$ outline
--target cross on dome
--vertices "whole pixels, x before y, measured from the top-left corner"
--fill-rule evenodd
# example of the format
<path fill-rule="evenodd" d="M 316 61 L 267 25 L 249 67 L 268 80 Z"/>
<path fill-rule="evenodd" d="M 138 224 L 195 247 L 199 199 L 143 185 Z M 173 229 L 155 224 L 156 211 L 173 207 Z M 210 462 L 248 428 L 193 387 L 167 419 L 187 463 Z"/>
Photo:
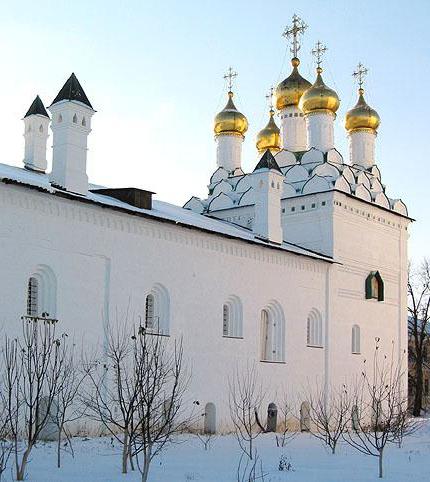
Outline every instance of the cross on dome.
<path fill-rule="evenodd" d="M 225 74 L 223 78 L 228 81 L 228 91 L 231 92 L 232 90 L 233 83 L 233 79 L 238 76 L 237 72 L 234 72 L 231 66 L 230 66 L 227 73 Z"/>
<path fill-rule="evenodd" d="M 328 50 L 326 46 L 324 45 L 318 40 L 314 48 L 311 52 L 312 55 L 316 58 L 317 64 L 317 70 L 318 72 L 322 72 L 321 63 L 322 65 L 322 58 L 326 51 Z"/>
<path fill-rule="evenodd" d="M 270 111 L 273 111 L 273 102 L 274 88 L 275 87 L 271 86 L 269 91 L 267 95 L 265 96 L 269 106 Z"/>
<path fill-rule="evenodd" d="M 308 26 L 305 23 L 300 17 L 294 14 L 292 18 L 292 26 L 286 26 L 282 36 L 289 40 L 291 38 L 291 46 L 290 50 L 294 58 L 296 58 L 298 53 L 300 49 L 299 35 L 303 35 Z"/>
<path fill-rule="evenodd" d="M 364 65 L 360 62 L 358 63 L 356 71 L 354 71 L 352 75 L 356 80 L 358 84 L 360 90 L 363 90 L 364 80 L 368 73 L 368 69 L 364 67 Z"/>

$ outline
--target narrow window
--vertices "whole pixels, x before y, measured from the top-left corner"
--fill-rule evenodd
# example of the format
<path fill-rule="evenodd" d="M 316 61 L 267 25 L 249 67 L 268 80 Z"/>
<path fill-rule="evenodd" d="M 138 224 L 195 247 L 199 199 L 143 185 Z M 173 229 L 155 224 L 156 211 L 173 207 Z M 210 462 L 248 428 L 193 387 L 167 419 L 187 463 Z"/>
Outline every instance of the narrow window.
<path fill-rule="evenodd" d="M 86 126 L 86 121 L 85 117 L 83 117 L 82 122 L 82 126 Z"/>
<path fill-rule="evenodd" d="M 261 315 L 261 320 L 263 337 L 263 341 L 262 360 L 271 360 L 271 349 L 272 345 L 271 338 L 271 332 L 269 322 L 269 314 L 267 310 L 262 310 Z"/>
<path fill-rule="evenodd" d="M 226 304 L 224 304 L 223 307 L 223 335 L 225 336 L 229 336 L 229 306 Z"/>
<path fill-rule="evenodd" d="M 39 313 L 38 299 L 39 295 L 39 285 L 38 280 L 34 277 L 30 277 L 28 283 L 27 306 L 27 315 L 32 316 L 37 316 Z"/>
<path fill-rule="evenodd" d="M 365 299 L 374 299 L 378 301 L 384 301 L 384 284 L 381 276 L 378 271 L 373 271 L 367 276 L 365 283 Z"/>
<path fill-rule="evenodd" d="M 360 328 L 357 324 L 352 327 L 352 353 L 355 354 L 360 354 Z"/>
<path fill-rule="evenodd" d="M 77 116 L 78 115 L 74 114 L 73 119 L 73 123 L 77 124 Z"/>
<path fill-rule="evenodd" d="M 153 329 L 154 327 L 154 297 L 152 294 L 148 294 L 146 298 L 145 317 L 145 325 L 147 329 Z"/>
<path fill-rule="evenodd" d="M 323 347 L 323 338 L 322 319 L 320 314 L 317 310 L 313 309 L 308 316 L 307 321 L 307 345 L 311 347 Z"/>
<path fill-rule="evenodd" d="M 43 127 L 42 123 L 39 127 L 39 132 L 42 133 L 43 133 Z"/>
<path fill-rule="evenodd" d="M 266 308 L 261 311 L 261 361 L 278 362 L 283 362 L 285 355 L 284 351 L 285 337 L 285 321 L 282 309 L 275 301 Z"/>
<path fill-rule="evenodd" d="M 58 117 L 58 123 L 61 123 L 63 120 L 61 113 Z"/>

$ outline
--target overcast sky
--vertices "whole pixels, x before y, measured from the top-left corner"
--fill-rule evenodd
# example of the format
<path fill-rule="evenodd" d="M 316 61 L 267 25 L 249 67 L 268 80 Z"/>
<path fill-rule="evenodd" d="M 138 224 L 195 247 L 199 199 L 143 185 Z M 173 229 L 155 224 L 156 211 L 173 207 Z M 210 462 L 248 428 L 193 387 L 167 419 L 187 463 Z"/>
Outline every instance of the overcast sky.
<path fill-rule="evenodd" d="M 336 89 L 341 100 L 336 129 L 336 146 L 347 160 L 348 148 L 343 123 L 345 113 L 356 101 L 356 88 L 351 74 L 359 60 L 370 69 L 365 93 L 368 103 L 379 111 L 382 121 L 377 141 L 377 159 L 389 197 L 401 197 L 408 206 L 410 215 L 418 220 L 411 229 L 410 255 L 415 259 L 430 254 L 429 151 L 430 126 L 428 121 L 430 64 L 430 2 L 414 0 L 344 1 L 310 0 L 306 2 L 241 0 L 89 1 L 1 1 L 1 71 L 0 162 L 22 166 L 23 155 L 22 118 L 36 94 L 40 94 L 45 105 L 49 105 L 71 72 L 75 72 L 96 111 L 89 142 L 88 171 L 91 182 L 113 186 L 134 186 L 155 191 L 159 199 L 182 205 L 192 195 L 205 196 L 210 174 L 215 170 L 215 146 L 212 129 L 213 117 L 226 104 L 223 74 L 231 64 L 239 74 L 235 87 L 237 106 L 248 118 L 250 126 L 244 145 L 243 168 L 250 171 L 256 164 L 255 134 L 265 125 L 267 112 L 265 96 L 270 86 L 282 80 L 290 71 L 288 46 L 280 34 L 296 12 L 309 25 L 300 53 L 302 74 L 312 81 L 315 76 L 310 50 L 318 39 L 327 44 L 323 76 L 327 85 Z"/>

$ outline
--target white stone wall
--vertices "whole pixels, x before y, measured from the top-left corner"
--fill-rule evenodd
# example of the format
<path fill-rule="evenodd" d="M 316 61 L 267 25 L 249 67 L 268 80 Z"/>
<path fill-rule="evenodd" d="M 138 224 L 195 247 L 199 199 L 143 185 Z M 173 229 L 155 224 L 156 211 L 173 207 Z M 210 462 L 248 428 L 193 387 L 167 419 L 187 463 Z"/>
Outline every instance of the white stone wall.
<path fill-rule="evenodd" d="M 281 121 L 281 128 L 282 148 L 294 152 L 306 150 L 307 142 L 307 133 L 306 122 L 302 111 L 297 106 L 293 105 L 285 108 L 280 111 L 279 114 Z"/>
<path fill-rule="evenodd" d="M 307 136 L 308 134 L 307 148 L 309 149 L 313 147 L 324 152 L 334 148 L 334 122 L 336 115 L 328 111 L 317 111 L 309 113 L 305 116 L 307 127 Z"/>
<path fill-rule="evenodd" d="M 217 147 L 216 155 L 217 159 L 217 166 L 222 167 L 229 172 L 232 172 L 241 167 L 241 160 L 243 137 L 240 135 L 231 133 L 233 134 L 221 134 L 216 137 Z"/>
<path fill-rule="evenodd" d="M 356 130 L 358 131 L 353 131 L 348 134 L 349 140 L 350 163 L 360 165 L 367 169 L 371 167 L 375 164 L 375 147 L 376 133 L 369 130 Z"/>

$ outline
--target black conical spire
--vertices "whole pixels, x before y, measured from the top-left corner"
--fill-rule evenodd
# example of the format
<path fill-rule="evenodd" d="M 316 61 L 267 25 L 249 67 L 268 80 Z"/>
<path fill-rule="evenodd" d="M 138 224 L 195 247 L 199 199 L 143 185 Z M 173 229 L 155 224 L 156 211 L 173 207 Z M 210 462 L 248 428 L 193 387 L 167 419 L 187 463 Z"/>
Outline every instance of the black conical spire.
<path fill-rule="evenodd" d="M 49 118 L 49 116 L 47 112 L 39 95 L 37 95 L 24 117 L 25 118 L 31 115 L 41 115 Z"/>
<path fill-rule="evenodd" d="M 282 172 L 279 166 L 274 157 L 269 149 L 267 149 L 262 156 L 254 170 L 254 172 L 261 169 L 271 169 L 276 170 L 282 173 Z"/>
<path fill-rule="evenodd" d="M 63 100 L 67 100 L 71 101 L 73 100 L 78 101 L 92 108 L 93 108 L 83 89 L 74 73 L 73 72 L 59 92 L 58 94 L 52 103 L 53 104 Z"/>

